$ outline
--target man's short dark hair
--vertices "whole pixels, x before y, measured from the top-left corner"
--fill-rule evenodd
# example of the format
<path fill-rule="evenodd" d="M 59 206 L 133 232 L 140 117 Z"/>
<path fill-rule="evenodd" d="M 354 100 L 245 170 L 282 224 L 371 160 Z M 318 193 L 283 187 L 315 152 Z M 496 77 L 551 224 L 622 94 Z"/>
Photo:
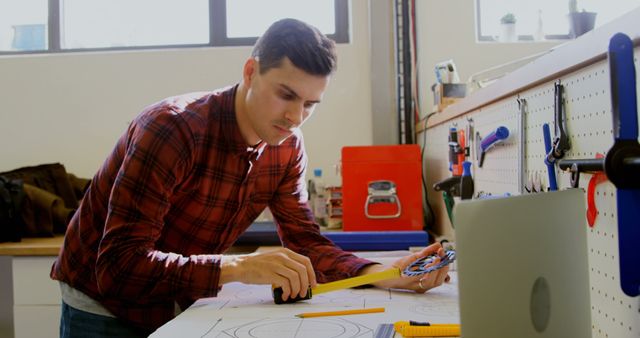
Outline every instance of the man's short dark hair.
<path fill-rule="evenodd" d="M 280 20 L 272 24 L 263 35 L 259 38 L 254 47 L 251 55 L 258 58 L 260 66 L 260 74 L 264 73 L 270 69 L 279 67 L 286 56 L 296 67 L 312 75 L 329 75 L 336 69 L 337 58 L 334 42 L 323 34 L 315 27 L 298 20 L 289 18 Z"/>

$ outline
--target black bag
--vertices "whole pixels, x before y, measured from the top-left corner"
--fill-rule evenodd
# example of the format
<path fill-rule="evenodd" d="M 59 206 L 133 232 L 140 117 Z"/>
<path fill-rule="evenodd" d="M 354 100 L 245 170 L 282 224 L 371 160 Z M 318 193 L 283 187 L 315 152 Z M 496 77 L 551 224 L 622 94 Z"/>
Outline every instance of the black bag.
<path fill-rule="evenodd" d="M 22 236 L 22 232 L 24 228 L 24 223 L 21 212 L 22 205 L 25 198 L 25 194 L 23 186 L 23 181 L 18 179 L 10 179 L 4 176 L 0 176 L 0 242 L 4 242 L 8 241 L 17 242 L 21 241 Z"/>

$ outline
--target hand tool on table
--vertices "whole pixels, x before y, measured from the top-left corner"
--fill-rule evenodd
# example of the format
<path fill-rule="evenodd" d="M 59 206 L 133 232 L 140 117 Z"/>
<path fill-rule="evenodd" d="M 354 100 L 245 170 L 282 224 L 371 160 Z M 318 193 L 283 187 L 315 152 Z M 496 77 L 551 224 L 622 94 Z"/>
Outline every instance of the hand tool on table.
<path fill-rule="evenodd" d="M 394 324 L 394 329 L 404 337 L 459 337 L 461 333 L 460 324 L 436 324 L 411 321 L 400 321 L 395 323 Z"/>

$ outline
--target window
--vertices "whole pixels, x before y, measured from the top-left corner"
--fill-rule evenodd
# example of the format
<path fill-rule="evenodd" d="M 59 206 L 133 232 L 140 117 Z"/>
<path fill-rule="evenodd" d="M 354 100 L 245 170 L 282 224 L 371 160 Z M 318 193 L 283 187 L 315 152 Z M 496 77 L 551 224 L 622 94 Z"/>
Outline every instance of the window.
<path fill-rule="evenodd" d="M 515 29 L 515 36 L 517 41 L 534 41 L 558 39 L 569 39 L 569 21 L 568 17 L 569 7 L 569 0 L 539 0 L 535 1 L 519 0 L 476 0 L 477 41 L 504 41 L 503 27 L 501 25 L 501 18 L 509 13 L 514 14 L 516 20 Z M 583 10 L 596 13 L 595 27 L 600 26 L 640 6 L 640 0 L 577 0 L 577 6 L 578 12 Z"/>
<path fill-rule="evenodd" d="M 60 33 L 60 45 L 62 49 L 106 48 L 118 47 L 141 46 L 201 45 L 209 42 L 208 26 L 208 0 L 189 0 L 186 7 L 183 1 L 167 0 L 61 0 Z"/>
<path fill-rule="evenodd" d="M 337 42 L 348 42 L 348 0 L 229 0 L 7 0 L 1 0 L 0 5 L 0 54 L 10 54 L 77 51 L 210 46 L 252 45 L 271 23 L 281 18 L 290 17 L 301 19 L 315 26 Z"/>
<path fill-rule="evenodd" d="M 321 31 L 337 42 L 342 43 L 348 42 L 348 0 L 342 0 L 327 1 L 309 0 L 233 0 L 229 1 L 221 0 L 213 0 L 218 10 L 213 11 L 213 22 L 215 26 L 211 35 L 215 45 L 252 45 L 271 23 L 281 18 L 289 17 L 299 19 L 314 25 Z"/>
<path fill-rule="evenodd" d="M 48 0 L 2 0 L 0 3 L 0 52 L 13 50 L 32 51 L 42 51 L 47 49 L 48 45 L 47 37 L 48 15 Z"/>

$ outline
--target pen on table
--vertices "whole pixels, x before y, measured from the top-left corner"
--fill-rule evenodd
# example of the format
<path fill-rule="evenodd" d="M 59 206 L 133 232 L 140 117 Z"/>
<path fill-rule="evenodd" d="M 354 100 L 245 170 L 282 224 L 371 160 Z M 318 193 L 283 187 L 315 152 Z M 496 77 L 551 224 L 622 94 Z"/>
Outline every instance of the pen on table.
<path fill-rule="evenodd" d="M 377 308 L 367 308 L 363 309 L 345 310 L 337 311 L 315 312 L 311 312 L 298 314 L 295 316 L 302 318 L 318 317 L 346 315 L 359 314 L 376 313 L 385 311 L 385 308 L 381 307 Z"/>

